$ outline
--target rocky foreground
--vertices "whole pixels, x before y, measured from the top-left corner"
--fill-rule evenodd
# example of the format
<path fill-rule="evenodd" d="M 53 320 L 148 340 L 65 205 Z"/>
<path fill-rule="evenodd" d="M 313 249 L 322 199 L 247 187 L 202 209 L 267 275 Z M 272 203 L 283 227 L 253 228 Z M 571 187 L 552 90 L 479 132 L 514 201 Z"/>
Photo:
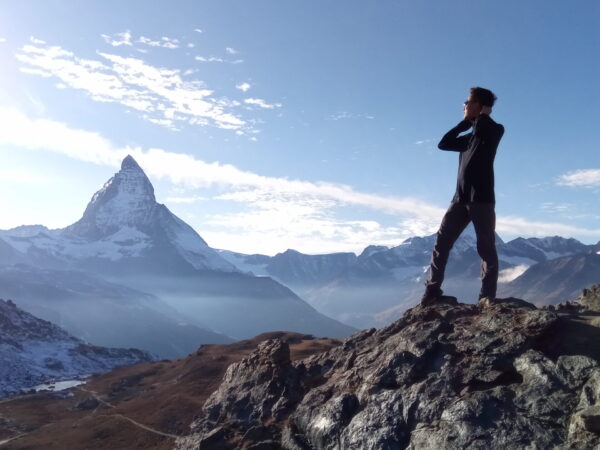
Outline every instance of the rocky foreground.
<path fill-rule="evenodd" d="M 176 440 L 176 449 L 357 449 L 502 449 L 531 448 L 589 449 L 600 447 L 600 313 L 595 310 L 600 287 L 587 291 L 576 303 L 553 309 L 540 309 L 519 299 L 510 298 L 486 305 L 459 304 L 412 308 L 400 319 L 386 328 L 364 330 L 326 352 L 292 362 L 288 344 L 276 339 L 265 340 L 248 356 L 228 368 L 221 384 L 205 403 L 191 427 L 191 435 Z"/>

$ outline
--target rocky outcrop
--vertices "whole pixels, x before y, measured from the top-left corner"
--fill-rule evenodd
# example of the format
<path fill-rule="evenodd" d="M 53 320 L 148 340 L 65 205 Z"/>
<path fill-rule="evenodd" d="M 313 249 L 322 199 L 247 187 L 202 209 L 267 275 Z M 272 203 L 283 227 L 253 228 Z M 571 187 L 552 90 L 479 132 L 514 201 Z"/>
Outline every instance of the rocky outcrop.
<path fill-rule="evenodd" d="M 576 300 L 576 301 L 590 310 L 600 312 L 600 284 L 596 284 L 587 289 L 584 289 L 582 293 Z"/>
<path fill-rule="evenodd" d="M 600 445 L 600 370 L 598 358 L 585 349 L 597 345 L 597 333 L 588 336 L 595 342 L 580 342 L 582 352 L 565 351 L 559 344 L 569 316 L 545 309 L 540 309 L 522 300 L 509 298 L 487 305 L 451 305 L 417 306 L 407 311 L 402 318 L 386 328 L 364 330 L 347 339 L 341 346 L 303 360 L 290 362 L 288 345 L 278 340 L 265 341 L 247 358 L 230 366 L 222 383 L 209 399 L 193 424 L 190 435 L 177 441 L 178 450 L 230 448 L 243 449 L 382 449 L 593 448 Z"/>

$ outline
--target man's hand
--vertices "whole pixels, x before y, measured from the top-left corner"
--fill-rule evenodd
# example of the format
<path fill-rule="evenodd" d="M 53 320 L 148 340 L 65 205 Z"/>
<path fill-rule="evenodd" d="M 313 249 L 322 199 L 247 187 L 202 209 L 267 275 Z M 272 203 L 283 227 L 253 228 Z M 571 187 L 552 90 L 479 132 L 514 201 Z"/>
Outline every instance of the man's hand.
<path fill-rule="evenodd" d="M 490 115 L 492 112 L 492 107 L 488 106 L 482 106 L 482 110 L 481 110 L 480 114 L 485 114 Z"/>

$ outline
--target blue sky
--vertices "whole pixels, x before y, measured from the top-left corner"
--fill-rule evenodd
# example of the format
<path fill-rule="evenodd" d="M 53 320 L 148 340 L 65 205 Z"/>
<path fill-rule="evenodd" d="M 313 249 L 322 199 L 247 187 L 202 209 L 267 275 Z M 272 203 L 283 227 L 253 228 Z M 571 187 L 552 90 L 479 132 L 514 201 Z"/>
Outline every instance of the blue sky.
<path fill-rule="evenodd" d="M 462 119 L 462 105 L 472 85 L 492 89 L 499 98 L 491 116 L 507 128 L 496 157 L 497 230 L 501 237 L 562 235 L 593 244 L 600 239 L 599 88 L 600 4 L 596 2 L 336 1 L 239 1 L 185 2 L 76 2 L 52 1 L 4 2 L 0 19 L 0 156 L 0 228 L 39 223 L 55 229 L 77 221 L 94 192 L 117 170 L 120 159 L 131 152 L 154 183 L 157 199 L 194 227 L 212 247 L 271 254 L 291 248 L 309 253 L 360 251 L 369 244 L 397 245 L 409 236 L 434 233 L 454 192 L 458 155 L 436 149 L 440 137 Z"/>

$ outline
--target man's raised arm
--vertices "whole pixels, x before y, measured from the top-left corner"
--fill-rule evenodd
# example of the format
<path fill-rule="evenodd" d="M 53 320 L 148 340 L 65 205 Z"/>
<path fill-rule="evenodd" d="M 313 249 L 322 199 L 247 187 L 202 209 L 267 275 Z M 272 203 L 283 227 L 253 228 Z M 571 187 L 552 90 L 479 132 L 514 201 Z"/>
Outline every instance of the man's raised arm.
<path fill-rule="evenodd" d="M 471 137 L 471 134 L 459 137 L 459 134 L 471 128 L 472 124 L 470 120 L 465 119 L 456 126 L 446 133 L 438 144 L 438 148 L 441 150 L 445 150 L 462 152 L 467 150 L 469 141 Z"/>

